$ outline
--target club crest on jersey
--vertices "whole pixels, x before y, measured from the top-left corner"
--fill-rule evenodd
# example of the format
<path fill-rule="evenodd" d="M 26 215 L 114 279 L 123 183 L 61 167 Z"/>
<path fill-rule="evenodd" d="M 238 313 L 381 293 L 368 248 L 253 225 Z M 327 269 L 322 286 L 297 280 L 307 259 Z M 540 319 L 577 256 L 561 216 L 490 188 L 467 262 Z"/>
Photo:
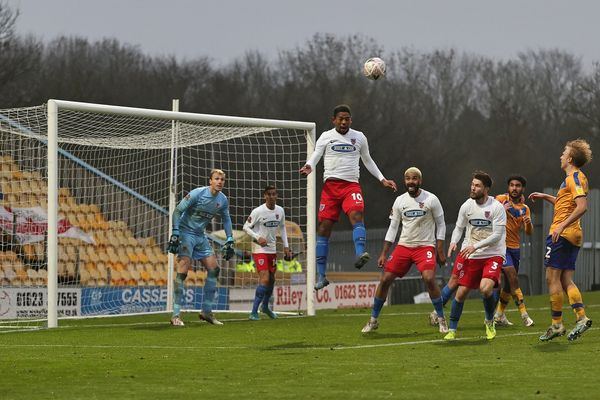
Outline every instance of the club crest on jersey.
<path fill-rule="evenodd" d="M 279 219 L 279 215 L 277 214 L 275 214 L 275 218 L 278 219 Z"/>
<path fill-rule="evenodd" d="M 420 208 L 424 208 L 425 205 L 424 202 L 420 202 L 418 203 Z"/>
<path fill-rule="evenodd" d="M 353 145 L 357 144 L 356 143 L 356 139 L 352 138 L 354 139 L 351 139 L 352 146 Z"/>
<path fill-rule="evenodd" d="M 220 203 L 217 202 L 216 204 L 216 208 L 219 208 L 220 207 Z"/>
<path fill-rule="evenodd" d="M 259 265 L 262 265 L 260 266 L 264 265 L 264 261 L 266 260 L 262 259 L 259 259 L 258 262 L 259 260 Z"/>
<path fill-rule="evenodd" d="M 325 208 L 325 204 L 320 204 L 319 209 L 319 211 L 323 211 Z"/>
<path fill-rule="evenodd" d="M 491 215 L 491 212 L 490 211 L 486 211 L 484 212 L 485 218 L 489 219 Z"/>
<path fill-rule="evenodd" d="M 355 145 L 343 144 L 333 144 L 335 145 L 331 146 L 331 150 L 338 152 L 344 152 L 342 153 L 348 152 L 352 152 L 356 150 L 357 149 L 353 146 Z"/>
<path fill-rule="evenodd" d="M 484 219 L 478 219 L 474 218 L 476 219 L 470 219 L 469 222 L 472 226 L 477 227 L 484 227 L 489 226 L 493 223 L 491 221 Z"/>
<path fill-rule="evenodd" d="M 248 223 L 251 223 L 252 221 L 252 219 L 250 215 L 247 220 Z"/>

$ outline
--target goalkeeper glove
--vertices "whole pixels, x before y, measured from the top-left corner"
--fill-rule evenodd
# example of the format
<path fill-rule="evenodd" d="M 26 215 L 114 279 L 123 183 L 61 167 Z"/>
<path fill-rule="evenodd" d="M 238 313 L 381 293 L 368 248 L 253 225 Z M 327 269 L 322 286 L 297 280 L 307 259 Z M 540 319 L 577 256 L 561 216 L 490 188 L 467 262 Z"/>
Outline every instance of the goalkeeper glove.
<path fill-rule="evenodd" d="M 221 251 L 224 259 L 227 260 L 231 259 L 234 255 L 235 251 L 233 247 L 234 241 L 232 237 L 228 237 L 224 245 L 222 246 Z"/>
<path fill-rule="evenodd" d="M 167 249 L 169 253 L 177 254 L 180 242 L 179 241 L 179 236 L 174 234 L 170 238 Z"/>

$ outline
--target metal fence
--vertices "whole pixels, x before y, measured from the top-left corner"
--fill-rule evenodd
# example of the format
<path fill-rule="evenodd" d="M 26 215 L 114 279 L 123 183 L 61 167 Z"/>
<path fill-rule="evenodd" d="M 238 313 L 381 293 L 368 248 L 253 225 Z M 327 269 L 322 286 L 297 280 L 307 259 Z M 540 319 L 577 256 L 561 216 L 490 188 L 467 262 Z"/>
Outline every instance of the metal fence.
<path fill-rule="evenodd" d="M 532 295 L 547 293 L 547 287 L 545 281 L 545 270 L 543 264 L 545 250 L 545 242 L 552 219 L 553 209 L 551 204 L 544 202 L 543 210 L 532 216 L 534 227 L 533 235 L 529 236 L 522 234 L 521 253 L 521 260 L 519 272 L 519 279 L 524 295 Z M 588 196 L 588 210 L 581 220 L 584 233 L 584 242 L 578 257 L 574 281 L 582 291 L 595 290 L 600 290 L 600 189 L 592 189 Z M 332 231 L 329 248 L 328 265 L 328 271 L 343 271 L 347 272 L 356 271 L 353 266 L 355 258 L 354 246 L 352 238 L 352 230 Z M 404 302 L 412 302 L 413 296 L 426 290 L 420 279 L 420 275 L 416 268 L 411 268 L 408 274 L 394 284 L 392 291 L 401 293 L 392 293 L 391 297 L 396 299 L 393 303 Z M 377 260 L 380 254 L 387 229 L 371 229 L 367 228 L 367 250 L 373 258 L 361 271 L 378 271 Z M 453 260 L 448 260 L 446 268 L 438 268 L 437 276 L 440 283 L 445 283 L 451 273 Z M 447 224 L 446 246 L 449 242 L 454 224 Z M 545 189 L 545 193 L 556 194 L 557 190 L 553 189 Z"/>

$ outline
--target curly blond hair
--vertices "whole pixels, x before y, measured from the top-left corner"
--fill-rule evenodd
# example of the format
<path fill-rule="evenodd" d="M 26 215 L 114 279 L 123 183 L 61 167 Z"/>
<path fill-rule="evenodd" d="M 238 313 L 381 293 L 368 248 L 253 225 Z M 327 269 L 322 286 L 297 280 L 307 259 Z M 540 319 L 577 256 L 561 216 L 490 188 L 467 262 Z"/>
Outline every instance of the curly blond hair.
<path fill-rule="evenodd" d="M 581 168 L 592 160 L 592 152 L 591 148 L 589 144 L 586 140 L 580 138 L 567 142 L 566 147 L 568 147 L 572 162 L 577 168 Z"/>

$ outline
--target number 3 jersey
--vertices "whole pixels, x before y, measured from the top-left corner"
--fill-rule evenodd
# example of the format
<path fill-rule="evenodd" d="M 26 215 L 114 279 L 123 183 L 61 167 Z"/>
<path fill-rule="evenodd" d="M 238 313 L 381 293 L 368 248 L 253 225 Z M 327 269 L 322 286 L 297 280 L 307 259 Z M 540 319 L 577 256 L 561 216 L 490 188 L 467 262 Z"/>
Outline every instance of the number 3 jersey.
<path fill-rule="evenodd" d="M 480 205 L 473 199 L 467 199 L 460 208 L 455 230 L 453 233 L 451 243 L 457 243 L 462 235 L 462 231 L 466 228 L 465 238 L 462 245 L 462 249 L 470 245 L 474 246 L 476 250 L 469 258 L 477 259 L 486 258 L 497 256 L 505 257 L 506 249 L 506 213 L 504 207 L 490 195 L 484 204 Z"/>
<path fill-rule="evenodd" d="M 285 225 L 285 214 L 282 207 L 275 205 L 274 209 L 270 209 L 264 204 L 253 210 L 244 225 L 242 229 L 254 239 L 252 246 L 252 253 L 276 254 L 276 238 L 278 233 L 280 234 L 284 247 L 289 247 Z M 261 246 L 254 241 L 262 237 L 267 241 L 267 246 Z"/>
<path fill-rule="evenodd" d="M 398 244 L 409 247 L 430 246 L 435 246 L 436 240 L 444 240 L 445 236 L 445 231 L 444 214 L 440 201 L 434 194 L 420 188 L 419 196 L 413 198 L 408 192 L 397 197 L 393 205 L 390 215 L 390 226 L 386 235 L 385 240 L 390 242 L 394 242 L 399 224 L 403 225 Z"/>

